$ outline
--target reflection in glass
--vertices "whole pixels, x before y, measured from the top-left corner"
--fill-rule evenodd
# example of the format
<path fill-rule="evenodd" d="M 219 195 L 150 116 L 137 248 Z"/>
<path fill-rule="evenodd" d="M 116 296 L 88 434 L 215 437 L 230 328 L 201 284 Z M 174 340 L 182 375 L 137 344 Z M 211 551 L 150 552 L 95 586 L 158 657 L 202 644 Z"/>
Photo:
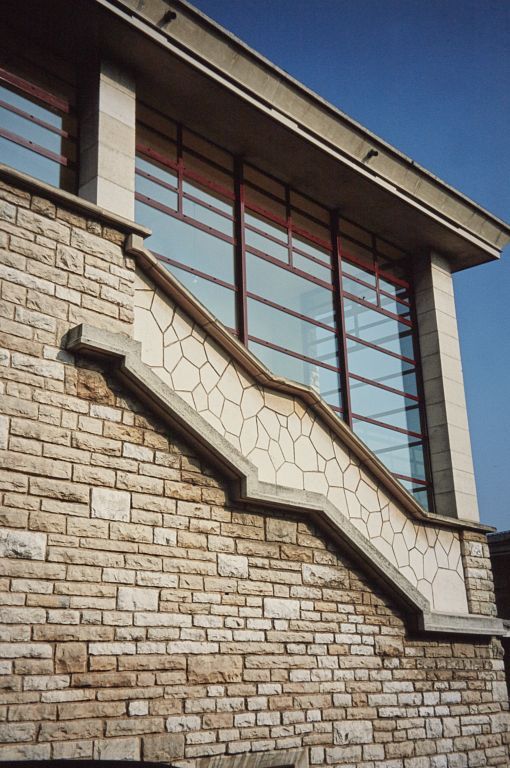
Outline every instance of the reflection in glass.
<path fill-rule="evenodd" d="M 248 308 L 249 330 L 250 335 L 266 340 L 298 354 L 319 360 L 329 365 L 337 366 L 337 350 L 336 337 L 334 333 L 252 299 L 248 299 Z"/>
<path fill-rule="evenodd" d="M 341 399 L 338 373 L 309 362 L 298 359 L 255 342 L 249 341 L 249 349 L 273 372 L 291 380 L 306 384 L 314 389 L 321 395 L 326 402 L 335 407 L 341 408 Z"/>
<path fill-rule="evenodd" d="M 413 395 L 417 395 L 416 377 L 413 365 L 351 340 L 347 338 L 347 350 L 349 371 L 360 376 Z"/>
<path fill-rule="evenodd" d="M 53 186 L 60 186 L 61 174 L 61 168 L 60 164 L 29 149 L 0 137 L 0 162 L 1 162 L 17 170 L 30 175 Z"/>
<path fill-rule="evenodd" d="M 420 480 L 426 480 L 423 447 L 422 441 L 396 431 L 356 419 L 353 419 L 353 428 L 355 432 L 382 461 L 391 472 Z"/>
<path fill-rule="evenodd" d="M 406 397 L 351 378 L 350 383 L 351 406 L 353 413 L 392 425 L 408 431 L 421 433 L 419 403 Z"/>
<path fill-rule="evenodd" d="M 246 257 L 247 287 L 248 291 L 330 326 L 334 326 L 334 316 L 333 295 L 331 291 L 291 272 L 270 263 L 247 252 Z"/>
<path fill-rule="evenodd" d="M 403 356 L 413 359 L 413 347 L 412 330 L 409 326 L 402 323 L 397 320 L 358 303 L 348 298 L 344 298 L 344 311 L 346 332 L 351 335 Z"/>
<path fill-rule="evenodd" d="M 191 292 L 195 295 L 204 306 L 224 324 L 235 331 L 236 326 L 235 311 L 235 294 L 233 290 L 229 289 L 169 264 L 162 262 L 165 267 L 173 274 L 177 277 L 180 282 Z"/>
<path fill-rule="evenodd" d="M 150 180 L 143 176 L 136 174 L 136 192 L 160 203 L 171 209 L 176 211 L 178 207 L 178 198 L 177 193 Z"/>
<path fill-rule="evenodd" d="M 189 224 L 157 210 L 141 202 L 136 203 L 136 220 L 148 227 L 152 230 L 152 234 L 146 241 L 147 247 L 159 254 L 176 260 L 196 269 L 230 283 L 234 282 L 234 266 L 233 245 L 220 239 Z"/>

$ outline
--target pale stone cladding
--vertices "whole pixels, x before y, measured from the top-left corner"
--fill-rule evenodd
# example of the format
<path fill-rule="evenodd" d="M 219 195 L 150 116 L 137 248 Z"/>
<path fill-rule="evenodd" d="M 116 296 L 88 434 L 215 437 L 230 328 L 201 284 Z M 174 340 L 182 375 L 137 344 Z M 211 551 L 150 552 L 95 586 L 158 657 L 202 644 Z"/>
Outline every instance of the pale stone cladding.
<path fill-rule="evenodd" d="M 358 498 L 360 523 L 335 496 L 328 507 L 324 490 L 278 485 L 252 457 L 244 463 L 239 446 L 215 423 L 174 381 L 171 388 L 151 367 L 146 345 L 136 346 L 135 291 L 160 296 L 160 317 L 168 337 L 189 325 L 183 338 L 194 338 L 210 361 L 215 354 L 244 377 L 242 390 L 252 387 L 235 343 L 229 350 L 207 335 L 207 314 L 182 290 L 180 310 L 168 310 L 180 292 L 176 282 L 164 297 L 149 255 L 140 258 L 126 237 L 138 228 L 86 203 L 4 171 L 0 189 L 1 366 L 2 380 L 1 456 L 0 615 L 0 760 L 64 758 L 137 759 L 171 762 L 185 768 L 236 765 L 236 756 L 245 756 L 242 765 L 316 765 L 404 768 L 439 768 L 508 765 L 508 699 L 488 561 L 483 530 L 419 513 L 374 462 L 371 466 L 343 432 L 331 436 L 334 456 L 348 455 L 359 476 L 355 490 L 365 483 L 393 522 L 402 514 L 434 549 L 447 533 L 450 546 L 459 541 L 453 569 L 465 586 L 465 605 L 452 606 L 451 617 L 435 608 L 433 591 L 426 594 L 370 537 L 370 502 Z M 305 405 L 321 430 L 326 417 L 315 402 Z M 258 375 L 262 396 L 279 383 Z M 291 396 L 275 388 L 273 400 Z M 306 394 L 296 388 L 294 396 L 301 403 Z M 73 330 L 82 323 L 93 330 Z"/>

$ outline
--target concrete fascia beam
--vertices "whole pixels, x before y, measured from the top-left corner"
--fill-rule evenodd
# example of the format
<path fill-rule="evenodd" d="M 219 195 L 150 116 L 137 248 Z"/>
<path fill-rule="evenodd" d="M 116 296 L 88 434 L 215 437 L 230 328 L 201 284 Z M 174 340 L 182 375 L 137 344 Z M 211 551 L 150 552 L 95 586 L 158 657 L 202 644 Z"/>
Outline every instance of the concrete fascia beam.
<path fill-rule="evenodd" d="M 413 628 L 429 632 L 445 632 L 458 634 L 491 636 L 504 634 L 503 623 L 497 619 L 467 615 L 450 615 L 432 611 L 428 601 L 356 528 L 323 494 L 302 491 L 259 481 L 257 469 L 198 413 L 157 376 L 141 359 L 139 344 L 123 334 L 112 333 L 87 325 L 79 325 L 68 333 L 65 344 L 68 351 L 87 355 L 111 361 L 111 366 L 121 381 L 168 424 L 180 430 L 191 443 L 229 478 L 232 499 L 240 503 L 288 510 L 309 516 L 331 535 L 357 564 L 380 582 L 405 611 Z"/>

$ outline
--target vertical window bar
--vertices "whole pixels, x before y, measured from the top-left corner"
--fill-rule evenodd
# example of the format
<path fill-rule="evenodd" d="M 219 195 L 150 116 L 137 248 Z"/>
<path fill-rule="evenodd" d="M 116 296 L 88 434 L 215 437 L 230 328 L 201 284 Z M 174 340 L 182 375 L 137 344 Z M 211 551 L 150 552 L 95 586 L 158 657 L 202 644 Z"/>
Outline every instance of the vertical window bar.
<path fill-rule="evenodd" d="M 422 372 L 420 343 L 418 331 L 417 314 L 414 292 L 414 280 L 410 278 L 408 291 L 410 307 L 410 317 L 412 325 L 413 354 L 415 362 L 418 402 L 420 418 L 420 426 L 423 437 L 423 450 L 425 469 L 425 477 L 427 481 L 427 487 L 428 511 L 434 514 L 435 508 L 432 467 L 425 404 L 425 396 Z"/>
<path fill-rule="evenodd" d="M 371 236 L 373 264 L 375 273 L 376 291 L 376 296 L 377 306 L 381 308 L 380 289 L 379 266 L 379 260 L 377 256 L 376 243 L 376 237 L 372 234 Z"/>
<path fill-rule="evenodd" d="M 235 267 L 236 303 L 237 330 L 240 341 L 246 346 L 248 342 L 248 329 L 246 283 L 246 260 L 244 219 L 245 203 L 245 196 L 243 162 L 241 158 L 237 157 L 234 160 L 235 227 Z"/>
<path fill-rule="evenodd" d="M 183 132 L 181 124 L 177 124 L 177 171 L 178 193 L 178 213 L 181 217 L 183 214 L 183 173 L 184 169 L 183 150 Z"/>
<path fill-rule="evenodd" d="M 290 202 L 290 187 L 286 183 L 285 188 L 285 199 L 286 219 L 287 233 L 288 245 L 289 263 L 292 267 L 293 263 L 292 244 L 292 220 Z"/>
<path fill-rule="evenodd" d="M 344 315 L 342 285 L 342 274 L 341 253 L 339 229 L 339 213 L 337 209 L 331 212 L 330 224 L 332 248 L 332 268 L 335 310 L 338 335 L 338 347 L 341 387 L 341 393 L 343 409 L 343 419 L 352 429 L 352 416 L 348 375 L 347 345 L 344 324 Z"/>

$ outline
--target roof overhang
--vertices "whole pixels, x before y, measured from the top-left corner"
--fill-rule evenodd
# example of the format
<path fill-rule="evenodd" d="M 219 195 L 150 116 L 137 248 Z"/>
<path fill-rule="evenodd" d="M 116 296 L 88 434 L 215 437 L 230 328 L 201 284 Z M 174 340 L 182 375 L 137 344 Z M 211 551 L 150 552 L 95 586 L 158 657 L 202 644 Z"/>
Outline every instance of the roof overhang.
<path fill-rule="evenodd" d="M 414 255 L 436 250 L 449 259 L 455 271 L 498 258 L 503 247 L 510 241 L 510 227 L 409 159 L 289 76 L 183 0 L 53 0 L 50 20 L 47 5 L 34 0 L 25 0 L 22 15 L 15 0 L 4 0 L 2 11 L 7 22 L 29 35 L 40 35 L 55 48 L 86 67 L 102 56 L 112 57 L 134 72 L 140 96 L 233 152 L 282 178 L 331 208 L 338 208 L 342 215 L 374 231 Z M 379 153 L 367 162 L 366 155 L 373 148 Z"/>

